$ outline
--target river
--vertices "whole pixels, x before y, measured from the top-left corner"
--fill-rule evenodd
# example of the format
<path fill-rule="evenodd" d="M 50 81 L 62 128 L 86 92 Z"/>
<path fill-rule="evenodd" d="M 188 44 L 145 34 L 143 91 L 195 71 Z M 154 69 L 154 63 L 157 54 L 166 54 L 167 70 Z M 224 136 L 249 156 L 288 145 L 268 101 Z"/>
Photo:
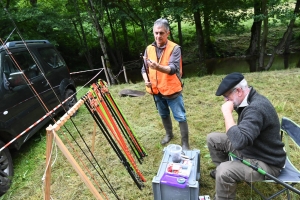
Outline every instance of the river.
<path fill-rule="evenodd" d="M 233 72 L 239 72 L 244 73 L 253 72 L 257 70 L 252 67 L 251 69 L 249 62 L 243 57 L 230 57 L 226 58 L 216 58 L 210 59 L 206 61 L 207 70 L 207 74 L 213 74 L 218 75 L 227 74 Z M 289 69 L 293 68 L 300 67 L 300 52 L 289 54 L 285 56 L 283 55 L 279 55 L 275 56 L 274 62 L 269 70 L 280 70 Z M 126 72 L 127 78 L 130 83 L 134 83 L 142 81 L 141 71 L 140 68 L 134 68 L 132 69 L 127 69 Z M 189 64 L 183 65 L 183 69 L 184 77 L 193 76 L 197 76 L 199 69 L 199 63 Z M 81 75 L 77 75 L 71 76 L 75 81 L 76 85 L 83 85 L 91 78 L 95 75 L 95 72 L 91 73 L 85 73 Z M 124 71 L 120 71 L 118 77 L 119 83 L 125 83 Z M 96 79 L 102 79 L 106 80 L 104 72 L 102 72 Z M 265 56 L 265 65 L 268 63 L 270 56 Z"/>

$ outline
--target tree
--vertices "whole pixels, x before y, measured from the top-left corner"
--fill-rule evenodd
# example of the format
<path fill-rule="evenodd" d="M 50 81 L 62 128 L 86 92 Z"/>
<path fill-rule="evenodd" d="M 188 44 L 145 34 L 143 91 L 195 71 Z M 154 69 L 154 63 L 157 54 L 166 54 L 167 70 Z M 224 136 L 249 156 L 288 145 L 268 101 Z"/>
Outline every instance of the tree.
<path fill-rule="evenodd" d="M 193 0 L 191 5 L 194 8 L 193 13 L 195 24 L 196 32 L 196 36 L 199 50 L 199 54 L 200 68 L 199 75 L 202 75 L 203 72 L 206 73 L 206 66 L 205 59 L 206 55 L 205 52 L 204 39 L 203 30 L 201 22 L 200 10 L 199 5 L 196 0 Z"/>
<path fill-rule="evenodd" d="M 181 26 L 183 19 L 189 17 L 184 14 L 187 13 L 188 13 L 188 4 L 183 2 L 173 1 L 169 1 L 171 2 L 166 2 L 164 6 L 163 14 L 165 18 L 168 18 L 170 25 L 172 22 L 176 22 L 177 26 L 178 38 L 178 43 L 182 48 L 183 44 L 183 35 L 182 31 Z M 183 48 L 182 52 L 184 50 Z M 173 34 L 172 35 L 173 37 Z"/>
<path fill-rule="evenodd" d="M 111 68 L 111 63 L 110 63 L 107 51 L 107 46 L 105 40 L 105 36 L 102 28 L 100 24 L 99 23 L 99 19 L 97 15 L 98 12 L 96 10 L 94 6 L 94 4 L 92 0 L 88 0 L 88 4 L 86 4 L 84 0 L 82 0 L 83 4 L 86 5 L 86 8 L 92 22 L 95 28 L 98 35 L 100 45 L 104 56 L 105 66 L 102 66 L 107 68 L 107 70 L 110 80 L 113 85 L 117 83 L 115 81 L 116 79 Z"/>
<path fill-rule="evenodd" d="M 91 70 L 92 68 L 93 70 L 94 66 L 87 39 L 87 36 L 83 26 L 84 26 L 79 7 L 78 2 L 77 0 L 69 0 L 69 3 L 67 4 L 68 12 L 69 10 L 71 20 L 75 30 L 78 36 L 82 49 L 83 54 L 84 54 L 90 68 Z M 78 27 L 79 25 L 79 29 Z"/>
<path fill-rule="evenodd" d="M 268 30 L 268 15 L 267 0 L 262 0 L 262 7 L 261 11 L 263 16 L 263 35 L 261 43 L 260 53 L 259 58 L 259 69 L 262 69 L 264 65 L 264 59 L 266 47 L 267 42 Z"/>
<path fill-rule="evenodd" d="M 296 18 L 299 14 L 300 0 L 296 0 L 296 2 L 293 14 L 289 23 L 287 29 L 284 34 L 281 40 L 280 41 L 274 48 L 272 56 L 271 56 L 267 65 L 265 68 L 265 70 L 269 70 L 271 67 L 273 63 L 275 56 L 275 54 L 279 54 L 284 52 L 287 53 L 288 53 L 289 50 L 288 49 L 292 35 L 292 31 L 295 23 Z"/>

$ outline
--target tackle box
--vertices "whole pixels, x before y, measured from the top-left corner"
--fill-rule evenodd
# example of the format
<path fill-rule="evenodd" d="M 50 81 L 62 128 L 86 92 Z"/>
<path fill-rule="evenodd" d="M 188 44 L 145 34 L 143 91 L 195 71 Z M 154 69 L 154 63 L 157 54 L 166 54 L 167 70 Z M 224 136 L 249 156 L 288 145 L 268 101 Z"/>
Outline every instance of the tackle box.
<path fill-rule="evenodd" d="M 152 184 L 153 192 L 154 196 L 154 200 L 199 200 L 199 190 L 200 190 L 199 186 L 200 172 L 200 150 L 195 149 L 193 150 L 183 151 L 184 155 L 189 158 L 192 162 L 192 167 L 190 172 L 189 177 L 179 177 L 175 175 L 174 176 L 166 173 L 168 167 L 172 162 L 172 158 L 166 147 L 163 151 L 163 156 L 157 175 L 153 177 Z M 184 178 L 186 179 L 184 183 L 181 183 L 178 178 Z"/>

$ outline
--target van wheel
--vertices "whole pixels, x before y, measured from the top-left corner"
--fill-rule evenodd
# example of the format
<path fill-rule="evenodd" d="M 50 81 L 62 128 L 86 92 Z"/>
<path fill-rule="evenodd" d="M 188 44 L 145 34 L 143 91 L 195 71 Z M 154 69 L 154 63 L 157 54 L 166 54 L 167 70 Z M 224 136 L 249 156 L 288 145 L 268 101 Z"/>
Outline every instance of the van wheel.
<path fill-rule="evenodd" d="M 2 195 L 10 188 L 11 182 L 13 175 L 13 164 L 11 155 L 8 148 L 4 148 L 0 153 L 0 196 Z M 5 144 L 1 141 L 0 142 L 0 148 L 2 148 Z"/>
<path fill-rule="evenodd" d="M 67 111 L 74 106 L 77 102 L 77 99 L 75 94 L 74 96 L 67 101 L 64 105 L 65 110 Z M 66 99 L 73 95 L 74 93 L 75 92 L 71 89 L 67 89 L 65 92 L 64 97 L 64 99 Z M 75 116 L 77 112 L 77 111 L 72 115 Z"/>

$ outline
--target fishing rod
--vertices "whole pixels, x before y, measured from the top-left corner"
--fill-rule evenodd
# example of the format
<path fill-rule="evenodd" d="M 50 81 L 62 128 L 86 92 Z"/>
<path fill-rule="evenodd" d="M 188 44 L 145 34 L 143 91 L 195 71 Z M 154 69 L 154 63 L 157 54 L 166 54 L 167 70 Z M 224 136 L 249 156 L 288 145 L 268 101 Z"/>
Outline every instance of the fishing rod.
<path fill-rule="evenodd" d="M 101 97 L 99 90 L 97 88 L 96 84 L 93 84 L 92 86 L 93 90 L 92 90 L 94 97 L 97 97 L 95 99 L 99 101 L 100 104 L 96 107 L 97 112 L 99 113 L 108 126 L 111 132 L 117 140 L 122 148 L 125 154 L 132 165 L 132 166 L 141 179 L 141 180 L 145 182 L 146 180 L 142 174 L 138 169 L 133 158 L 130 153 L 122 136 L 114 121 L 111 116 L 112 115 L 106 115 L 109 114 L 109 111 L 107 107 L 102 100 Z M 100 109 L 100 105 L 102 106 Z"/>
<path fill-rule="evenodd" d="M 111 184 L 108 179 L 95 156 L 92 152 L 85 140 L 84 141 L 83 135 L 79 130 L 73 121 L 72 119 L 71 121 L 79 135 L 81 140 L 82 140 L 84 145 L 81 145 L 79 143 L 73 135 L 65 125 L 64 127 L 67 131 L 78 147 L 89 162 L 97 173 L 102 179 L 106 184 L 111 191 L 116 197 L 118 200 L 119 198 L 116 192 Z M 96 182 L 99 188 L 102 192 L 103 194 L 103 191 L 100 186 L 96 180 L 94 175 L 91 174 L 91 173 L 86 166 L 86 165 L 79 156 L 78 152 L 75 149 L 69 141 L 68 139 L 69 144 L 77 155 L 82 164 L 90 174 L 92 179 Z M 85 102 L 82 99 L 76 103 L 81 105 L 81 104 Z M 89 152 L 87 152 L 82 148 L 85 146 L 88 151 Z M 91 157 L 91 158 L 86 154 L 90 153 Z M 56 123 L 59 124 L 60 124 L 61 120 L 60 120 Z M 95 160 L 94 161 L 93 163 L 91 159 Z M 67 112 L 72 112 L 71 110 Z M 99 167 L 100 171 L 98 169 Z M 94 163 L 95 161 L 95 165 Z M 101 174 L 100 172 L 101 170 Z"/>
<path fill-rule="evenodd" d="M 89 162 L 92 166 L 93 168 L 102 179 L 108 187 L 118 200 L 119 200 L 119 197 L 118 197 L 116 192 L 111 184 L 108 179 L 103 170 L 99 164 L 93 153 L 92 153 L 90 149 L 83 138 L 83 137 L 79 130 L 76 128 L 78 133 L 80 137 L 83 141 L 88 150 L 88 152 L 87 153 L 84 150 L 82 146 L 78 143 L 73 134 L 69 131 L 67 127 L 65 125 L 64 129 L 65 128 L 69 134 L 81 151 L 85 157 Z M 80 157 L 80 156 L 77 151 L 73 146 L 67 138 L 67 140 L 70 146 L 76 154 L 76 155 L 84 167 L 90 175 L 92 180 L 96 183 L 102 194 L 106 196 L 107 199 L 107 197 L 106 195 L 100 186 L 95 177 L 88 168 L 86 164 Z M 94 164 L 87 154 L 89 151 L 89 153 L 90 153 L 92 157 L 92 159 L 97 163 L 95 164 Z M 99 172 L 98 168 L 100 169 L 101 173 Z M 83 102 L 85 101 L 80 100 Z"/>
<path fill-rule="evenodd" d="M 146 181 L 142 174 L 138 169 L 133 158 L 130 153 L 122 136 L 111 115 L 109 114 L 110 112 L 105 104 L 102 99 L 101 96 L 100 92 L 95 84 L 92 85 L 93 89 L 93 93 L 98 101 L 100 102 L 99 106 L 101 105 L 102 110 L 97 109 L 100 107 L 98 107 L 96 108 L 99 113 L 106 123 L 106 124 L 111 126 L 108 126 L 108 127 L 121 146 L 126 156 L 132 165 L 132 166 L 143 181 Z"/>
<path fill-rule="evenodd" d="M 26 42 L 22 36 L 16 24 L 11 15 L 7 9 L 4 5 L 2 1 L 1 2 L 1 3 L 5 11 L 8 16 L 14 27 L 13 31 L 17 30 L 16 31 L 18 35 L 21 39 L 26 49 L 30 55 L 34 62 L 37 67 L 41 73 L 41 74 L 44 78 L 60 104 L 61 102 L 61 101 L 59 97 L 58 97 L 49 81 L 43 72 L 42 68 L 36 58 L 28 47 Z M 4 47 L 6 52 L 11 60 L 17 67 L 22 74 L 23 78 L 25 81 L 30 87 L 29 87 L 31 90 L 35 95 L 38 101 L 46 113 L 50 112 L 49 111 L 48 107 L 46 106 L 44 102 L 27 77 L 15 59 L 13 55 L 9 50 L 5 43 L 0 38 L 3 47 Z M 51 120 L 55 123 L 56 122 L 55 119 L 51 116 L 50 115 Z M 66 112 L 65 108 L 63 106 L 64 111 Z M 12 34 L 11 32 L 10 36 Z"/>
<path fill-rule="evenodd" d="M 103 121 L 97 112 L 95 106 L 98 106 L 93 103 L 94 100 L 87 96 L 90 96 L 88 95 L 84 96 L 81 98 L 84 99 L 86 108 L 87 108 L 90 113 L 91 114 L 95 121 L 98 125 L 101 131 L 112 147 L 113 149 L 117 154 L 117 155 L 121 161 L 121 157 L 120 154 L 122 153 L 121 151 L 119 152 L 116 147 L 118 147 L 116 143 L 113 139 L 111 135 L 110 135 L 108 130 L 104 124 Z"/>
<path fill-rule="evenodd" d="M 16 139 L 20 138 L 20 137 L 47 117 L 50 117 L 55 123 L 55 119 L 51 116 L 52 113 L 64 103 L 75 95 L 75 94 L 66 99 L 62 104 L 61 100 L 58 97 L 50 83 L 41 69 L 40 65 L 39 64 L 31 52 L 22 36 L 17 27 L 6 8 L 4 8 L 12 22 L 15 27 L 14 31 L 17 30 L 17 32 L 25 46 L 42 75 L 45 79 L 58 100 L 60 104 L 51 111 L 49 111 L 49 110 L 38 94 L 33 86 L 24 73 L 22 73 L 23 77 L 24 78 L 26 83 L 30 86 L 30 88 L 35 95 L 35 96 L 39 101 L 41 105 L 46 113 L 46 115 L 41 118 L 33 124 L 30 126 L 24 131 L 18 135 L 12 140 L 1 148 L 0 152 L 5 148 L 15 141 Z M 18 68 L 21 73 L 22 71 L 16 60 L 14 58 L 12 53 L 7 48 L 5 49 L 11 60 Z M 2 43 L 4 47 L 6 47 L 3 41 L 1 40 Z M 64 111 L 67 112 L 65 108 L 63 106 Z"/>
<path fill-rule="evenodd" d="M 115 141 L 109 133 L 99 115 L 99 113 L 97 110 L 97 102 L 93 101 L 95 100 L 89 93 L 88 95 L 89 97 L 86 96 L 82 98 L 86 99 L 85 100 L 85 104 L 87 108 L 92 115 L 94 119 L 98 125 L 100 129 L 106 138 L 125 167 L 129 174 L 132 178 L 136 184 L 139 189 L 142 189 L 143 185 L 138 178 L 137 174 L 134 172 L 132 166 L 128 161 Z"/>
<path fill-rule="evenodd" d="M 145 71 L 146 73 L 147 81 L 150 82 L 150 79 L 148 73 L 148 69 L 147 64 L 144 57 L 142 53 L 140 53 L 140 57 L 144 66 Z M 157 110 L 158 108 L 157 107 L 157 103 L 156 103 L 152 87 L 152 84 L 151 87 L 150 87 L 154 102 L 155 104 Z"/>
<path fill-rule="evenodd" d="M 143 163 L 141 161 L 141 157 L 139 153 L 136 149 L 133 143 L 130 139 L 128 134 L 126 134 L 126 130 L 125 130 L 123 125 L 118 117 L 116 113 L 113 109 L 111 105 L 106 101 L 108 101 L 104 96 L 102 92 L 101 93 L 102 97 L 109 109 L 110 110 L 113 117 L 118 125 L 119 128 L 120 126 L 120 129 L 129 145 L 131 149 L 134 153 L 139 162 L 139 163 Z"/>
<path fill-rule="evenodd" d="M 103 80 L 99 80 L 98 84 L 96 84 L 102 89 L 100 90 L 103 98 L 106 103 L 110 108 L 110 109 L 115 116 L 117 120 L 116 120 L 121 127 L 127 134 L 126 136 L 125 134 L 126 139 L 131 140 L 129 141 L 128 141 L 130 145 L 132 144 L 138 152 L 139 156 L 139 158 L 142 158 L 146 156 L 147 155 L 145 151 L 141 145 L 140 144 L 136 137 L 125 118 L 120 110 L 118 106 L 111 95 L 103 82 Z"/>
<path fill-rule="evenodd" d="M 34 123 L 31 125 L 26 129 L 10 141 L 6 144 L 0 149 L 0 152 L 11 144 L 16 140 L 19 138 L 34 127 L 35 126 L 45 119 L 45 118 L 49 116 L 54 112 L 61 106 L 71 98 L 73 97 L 73 95 L 71 96 L 66 99 L 60 104 L 58 105 L 50 111 L 49 112 Z"/>
<path fill-rule="evenodd" d="M 39 120 L 35 123 L 33 124 L 29 127 L 23 132 L 16 137 L 9 143 L 2 148 L 0 149 L 2 150 L 5 148 L 21 136 L 37 124 L 41 121 L 47 117 L 51 117 L 54 122 L 55 122 L 55 118 L 54 120 L 50 114 L 53 113 L 49 111 L 47 107 L 44 103 L 40 98 L 39 94 L 37 94 L 37 93 L 33 87 L 31 87 L 33 93 L 37 95 L 34 95 L 40 100 L 39 102 L 41 103 L 43 107 L 46 112 L 46 115 L 44 116 Z M 28 47 L 25 40 L 22 37 L 19 31 L 7 10 L 5 8 L 5 10 L 9 16 L 13 23 L 20 37 L 26 48 L 36 64 L 36 66 L 41 70 L 39 71 L 43 72 L 40 67 L 36 60 L 31 53 L 31 52 Z M 47 82 L 48 86 L 49 85 L 56 96 L 60 103 L 58 106 L 59 108 L 62 104 L 60 100 L 54 91 L 53 88 L 43 73 L 42 74 Z M 22 71 L 21 70 L 18 64 L 15 60 L 13 56 L 10 56 L 10 58 L 18 67 L 20 71 Z M 23 72 L 23 77 L 27 83 L 31 83 L 30 82 Z M 6 49 L 8 53 L 9 55 L 13 55 L 9 52 L 8 51 L 8 49 Z M 74 96 L 72 94 L 72 96 L 68 98 L 68 100 L 72 97 Z M 31 84 L 27 84 L 29 85 L 31 86 Z M 66 112 L 65 108 L 64 109 Z"/>
<path fill-rule="evenodd" d="M 121 151 L 116 148 L 118 148 L 116 144 L 114 143 L 113 139 L 109 138 L 111 137 L 109 133 L 108 135 L 108 131 L 105 127 L 99 116 L 98 116 L 96 111 L 93 105 L 91 104 L 93 104 L 87 94 L 80 98 L 83 100 L 86 107 L 89 112 L 97 124 L 103 134 L 108 141 L 110 145 L 116 153 L 120 160 L 122 161 Z M 119 199 L 119 198 L 116 192 L 111 184 L 108 179 L 104 172 L 101 170 L 104 175 L 105 179 L 102 178 L 110 189 L 113 192 L 117 199 Z M 91 154 L 94 158 L 94 154 L 92 153 Z M 97 161 L 96 161 L 98 165 L 99 165 Z M 125 165 L 123 161 L 122 163 Z"/>
<path fill-rule="evenodd" d="M 40 104 L 46 113 L 50 112 L 49 111 L 48 108 L 45 104 L 43 100 L 41 98 L 39 94 L 33 86 L 33 85 L 29 79 L 27 77 L 20 66 L 17 61 L 14 57 L 12 52 L 8 49 L 8 46 L 4 43 L 2 39 L 0 37 L 0 41 L 6 53 L 9 57 L 12 62 L 14 63 L 18 70 L 22 73 L 22 77 L 25 81 L 34 95 L 37 99 L 37 100 Z M 39 67 L 39 69 L 41 72 L 42 73 L 41 69 Z M 48 81 L 45 76 L 43 77 Z M 36 65 L 36 61 L 34 59 L 34 61 Z M 55 93 L 52 87 L 51 87 L 54 93 Z M 54 119 L 51 116 L 52 120 Z M 31 54 L 29 51 L 29 48 L 28 51 Z M 50 84 L 49 81 L 48 84 Z"/>
<path fill-rule="evenodd" d="M 101 90 L 104 91 L 105 97 L 108 97 L 109 102 L 113 107 L 116 112 L 117 110 L 117 112 L 119 116 L 122 121 L 122 122 L 125 126 L 127 131 L 130 133 L 130 137 L 133 139 L 136 144 L 137 147 L 139 147 L 140 151 L 143 152 L 144 156 L 148 155 L 147 154 L 143 147 L 142 147 L 137 139 L 137 138 L 133 130 L 130 126 L 127 120 L 122 112 L 120 108 L 117 104 L 115 100 L 108 90 L 109 89 L 105 90 Z M 107 86 L 104 81 L 100 79 L 98 83 L 102 88 L 107 88 Z"/>
<path fill-rule="evenodd" d="M 92 89 L 91 91 L 94 98 L 98 101 L 98 105 L 96 108 L 99 113 L 103 119 L 106 123 L 108 127 L 112 133 L 118 141 L 121 146 L 125 148 L 124 142 L 120 136 L 121 135 L 118 128 L 115 123 L 110 114 L 110 112 L 107 107 L 101 96 L 100 92 L 95 84 L 92 84 L 91 89 Z"/>
<path fill-rule="evenodd" d="M 284 182 L 279 179 L 268 173 L 262 169 L 258 167 L 253 165 L 247 161 L 237 156 L 231 152 L 229 152 L 229 156 L 231 156 L 240 161 L 244 164 L 250 167 L 254 170 L 263 175 L 273 180 L 278 183 L 279 183 L 285 187 L 298 194 L 299 196 L 300 194 L 300 190 L 299 190 Z"/>

